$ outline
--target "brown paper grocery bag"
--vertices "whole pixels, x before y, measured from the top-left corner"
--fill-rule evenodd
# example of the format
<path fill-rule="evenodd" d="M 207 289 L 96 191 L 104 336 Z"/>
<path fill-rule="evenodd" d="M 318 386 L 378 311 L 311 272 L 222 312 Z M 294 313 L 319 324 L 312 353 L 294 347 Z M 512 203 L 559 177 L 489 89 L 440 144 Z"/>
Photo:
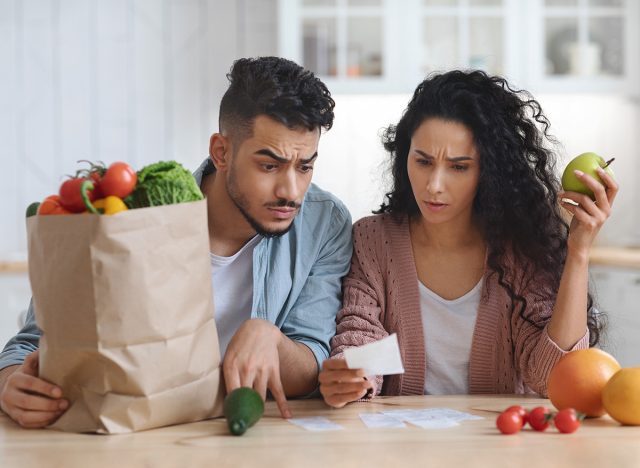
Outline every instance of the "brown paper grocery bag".
<path fill-rule="evenodd" d="M 112 216 L 80 215 L 34 216 L 27 220 L 30 277 L 37 323 L 43 333 L 40 343 L 40 376 L 60 386 L 72 405 L 52 427 L 75 432 L 122 433 L 199 420 L 221 415 L 222 392 L 219 347 L 213 312 L 206 205 L 204 201 L 132 210 Z"/>

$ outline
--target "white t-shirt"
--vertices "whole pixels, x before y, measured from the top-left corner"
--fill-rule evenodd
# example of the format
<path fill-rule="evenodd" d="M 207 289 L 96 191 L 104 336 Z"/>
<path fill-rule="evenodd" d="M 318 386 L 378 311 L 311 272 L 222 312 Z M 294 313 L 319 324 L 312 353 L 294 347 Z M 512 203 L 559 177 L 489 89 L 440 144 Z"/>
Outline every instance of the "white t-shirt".
<path fill-rule="evenodd" d="M 481 279 L 476 286 L 459 298 L 452 300 L 444 299 L 419 282 L 421 310 L 425 343 L 426 359 L 425 394 L 468 394 L 468 369 L 471 345 L 480 299 L 483 280 Z"/>
<path fill-rule="evenodd" d="M 237 253 L 230 257 L 220 256 L 210 253 L 212 272 L 213 295 L 216 325 L 218 333 L 221 358 L 223 358 L 229 343 L 236 332 L 243 322 L 251 317 L 251 311 L 253 295 L 253 249 L 261 240 L 263 236 L 256 235 L 241 248 Z"/>

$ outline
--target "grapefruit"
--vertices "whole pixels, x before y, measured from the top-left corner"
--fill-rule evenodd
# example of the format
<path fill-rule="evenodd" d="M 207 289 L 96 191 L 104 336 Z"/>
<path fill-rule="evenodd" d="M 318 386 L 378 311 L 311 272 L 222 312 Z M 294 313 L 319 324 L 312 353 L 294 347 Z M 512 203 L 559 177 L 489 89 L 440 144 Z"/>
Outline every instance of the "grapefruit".
<path fill-rule="evenodd" d="M 602 400 L 602 392 L 609 379 L 620 369 L 620 365 L 613 356 L 597 348 L 591 348 L 571 352 L 562 357 L 556 364 L 550 372 L 547 384 L 548 396 L 554 406 L 559 410 L 567 408 L 572 408 L 590 417 L 599 417 L 606 413 Z"/>
<path fill-rule="evenodd" d="M 614 375 L 605 386 L 602 395 L 604 406 L 611 417 L 622 424 L 629 425 L 640 425 L 640 368 L 623 368 Z"/>

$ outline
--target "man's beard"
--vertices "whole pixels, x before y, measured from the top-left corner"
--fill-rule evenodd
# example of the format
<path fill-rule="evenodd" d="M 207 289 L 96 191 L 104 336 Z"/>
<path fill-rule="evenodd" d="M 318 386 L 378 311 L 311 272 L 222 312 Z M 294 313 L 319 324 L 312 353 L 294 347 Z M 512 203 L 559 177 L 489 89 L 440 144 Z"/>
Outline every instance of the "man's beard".
<path fill-rule="evenodd" d="M 279 237 L 287 233 L 293 225 L 294 219 L 285 228 L 277 230 L 271 230 L 262 224 L 249 214 L 248 210 L 249 204 L 245 196 L 238 191 L 237 186 L 237 180 L 235 176 L 235 169 L 232 164 L 229 173 L 229 177 L 227 183 L 227 192 L 230 198 L 246 220 L 257 233 L 262 236 L 271 238 L 275 237 Z M 267 206 L 278 207 L 289 207 L 298 209 L 301 207 L 293 201 L 289 201 L 282 199 L 275 202 L 267 204 Z"/>

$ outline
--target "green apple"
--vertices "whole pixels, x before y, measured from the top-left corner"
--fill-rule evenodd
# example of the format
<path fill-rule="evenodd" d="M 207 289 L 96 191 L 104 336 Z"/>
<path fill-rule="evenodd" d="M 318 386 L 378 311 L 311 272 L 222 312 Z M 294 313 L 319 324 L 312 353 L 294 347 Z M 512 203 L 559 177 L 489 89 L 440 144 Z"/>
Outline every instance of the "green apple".
<path fill-rule="evenodd" d="M 595 200 L 595 196 L 592 190 L 576 177 L 574 171 L 579 170 L 589 175 L 604 185 L 596 170 L 599 167 L 603 168 L 608 175 L 614 176 L 613 172 L 609 166 L 614 159 L 607 161 L 596 153 L 592 152 L 586 152 L 576 157 L 569 162 L 563 173 L 561 181 L 564 190 L 585 194 Z"/>

